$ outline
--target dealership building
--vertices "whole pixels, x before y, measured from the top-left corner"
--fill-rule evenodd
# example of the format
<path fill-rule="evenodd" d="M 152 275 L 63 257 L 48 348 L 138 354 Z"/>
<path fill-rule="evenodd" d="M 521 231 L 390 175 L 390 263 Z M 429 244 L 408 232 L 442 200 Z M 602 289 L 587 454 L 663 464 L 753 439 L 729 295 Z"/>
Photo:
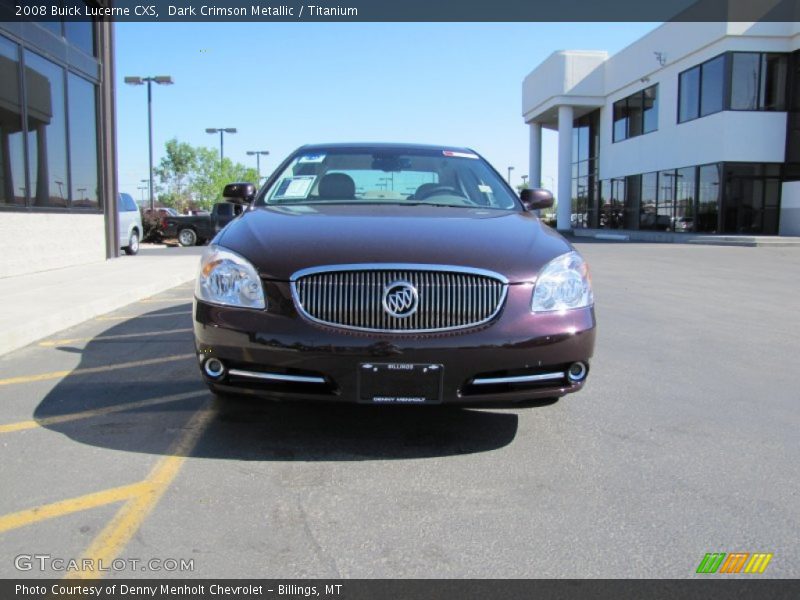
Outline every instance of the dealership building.
<path fill-rule="evenodd" d="M 0 278 L 98 261 L 118 255 L 116 205 L 116 162 L 113 85 L 113 29 L 110 23 L 52 21 L 38 23 L 0 22 L 0 257 Z"/>
<path fill-rule="evenodd" d="M 522 111 L 530 133 L 530 181 L 541 183 L 542 128 L 558 130 L 558 199 L 571 198 L 571 202 L 557 202 L 557 229 L 610 229 L 677 233 L 800 236 L 800 22 L 726 23 L 690 23 L 668 22 L 611 57 L 606 52 L 566 50 L 553 53 L 523 80 Z"/>

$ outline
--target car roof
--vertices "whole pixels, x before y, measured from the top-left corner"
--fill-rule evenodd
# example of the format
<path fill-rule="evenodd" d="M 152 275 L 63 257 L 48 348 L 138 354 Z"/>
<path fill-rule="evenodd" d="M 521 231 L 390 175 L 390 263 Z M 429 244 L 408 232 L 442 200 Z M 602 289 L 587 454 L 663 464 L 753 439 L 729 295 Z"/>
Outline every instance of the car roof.
<path fill-rule="evenodd" d="M 444 145 L 419 144 L 411 143 L 363 142 L 351 142 L 349 143 L 331 143 L 309 144 L 303 146 L 297 150 L 319 152 L 333 150 L 388 150 L 411 151 L 417 150 L 428 151 L 449 151 L 474 153 L 474 150 L 464 147 Z"/>

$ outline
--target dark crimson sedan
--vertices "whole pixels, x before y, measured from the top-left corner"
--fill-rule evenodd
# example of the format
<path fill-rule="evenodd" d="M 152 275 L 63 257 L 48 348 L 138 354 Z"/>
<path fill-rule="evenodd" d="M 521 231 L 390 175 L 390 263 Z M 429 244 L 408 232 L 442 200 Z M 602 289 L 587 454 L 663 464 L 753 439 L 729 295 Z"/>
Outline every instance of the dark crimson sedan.
<path fill-rule="evenodd" d="M 519 198 L 491 166 L 471 149 L 399 144 L 340 144 L 303 146 L 286 159 L 258 192 L 251 184 L 230 184 L 224 189 L 226 199 L 249 207 L 216 236 L 202 258 L 195 291 L 194 332 L 201 373 L 212 390 L 220 394 L 253 394 L 281 400 L 304 399 L 395 404 L 481 403 L 559 397 L 583 388 L 595 339 L 593 296 L 586 262 L 567 240 L 541 223 L 533 210 L 553 205 L 550 192 L 525 189 Z"/>

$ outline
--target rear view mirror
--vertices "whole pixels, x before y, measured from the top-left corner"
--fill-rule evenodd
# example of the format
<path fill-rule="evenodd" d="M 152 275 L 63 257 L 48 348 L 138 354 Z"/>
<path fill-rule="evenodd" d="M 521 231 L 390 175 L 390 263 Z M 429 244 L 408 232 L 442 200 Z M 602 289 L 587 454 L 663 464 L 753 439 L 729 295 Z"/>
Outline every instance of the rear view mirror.
<path fill-rule="evenodd" d="M 230 183 L 225 186 L 222 194 L 225 201 L 236 204 L 249 204 L 254 198 L 257 190 L 253 184 L 245 182 L 240 182 L 238 183 Z"/>
<path fill-rule="evenodd" d="M 520 198 L 525 209 L 529 211 L 532 210 L 543 209 L 552 207 L 554 203 L 554 199 L 552 194 L 549 190 L 537 188 L 535 189 L 523 189 L 520 193 Z"/>

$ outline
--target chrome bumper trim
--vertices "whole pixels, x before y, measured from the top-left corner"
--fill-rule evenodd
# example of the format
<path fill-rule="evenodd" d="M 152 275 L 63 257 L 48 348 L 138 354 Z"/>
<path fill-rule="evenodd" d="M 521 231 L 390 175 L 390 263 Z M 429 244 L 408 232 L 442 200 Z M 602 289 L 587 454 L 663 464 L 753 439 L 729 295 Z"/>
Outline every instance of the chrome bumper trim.
<path fill-rule="evenodd" d="M 230 376 L 281 382 L 306 383 L 325 384 L 326 380 L 322 377 L 310 376 L 304 376 L 248 371 L 236 369 L 230 369 L 228 372 Z"/>
<path fill-rule="evenodd" d="M 474 385 L 490 385 L 499 384 L 526 383 L 561 379 L 565 376 L 564 372 L 556 372 L 552 373 L 546 373 L 530 375 L 492 378 L 479 378 L 473 379 L 471 383 Z"/>

